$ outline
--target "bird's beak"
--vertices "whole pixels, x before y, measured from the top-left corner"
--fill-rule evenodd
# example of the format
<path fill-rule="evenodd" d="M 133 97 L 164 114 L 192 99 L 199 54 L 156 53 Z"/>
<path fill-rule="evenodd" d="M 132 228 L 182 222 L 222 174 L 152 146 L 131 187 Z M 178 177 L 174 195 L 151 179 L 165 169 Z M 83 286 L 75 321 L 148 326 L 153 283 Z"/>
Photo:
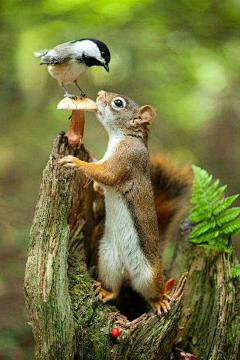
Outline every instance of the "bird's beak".
<path fill-rule="evenodd" d="M 107 72 L 109 72 L 109 68 L 108 64 L 104 64 L 103 66 Z"/>

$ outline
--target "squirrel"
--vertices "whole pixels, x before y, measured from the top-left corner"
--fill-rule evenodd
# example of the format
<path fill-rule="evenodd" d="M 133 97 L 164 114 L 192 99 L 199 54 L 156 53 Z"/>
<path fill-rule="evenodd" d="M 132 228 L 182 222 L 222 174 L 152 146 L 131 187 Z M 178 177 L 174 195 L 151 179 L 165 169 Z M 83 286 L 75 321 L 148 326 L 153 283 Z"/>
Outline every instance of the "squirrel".
<path fill-rule="evenodd" d="M 132 288 L 143 296 L 157 314 L 161 314 L 162 309 L 166 314 L 170 308 L 171 298 L 168 294 L 173 285 L 173 278 L 164 285 L 161 253 L 159 245 L 161 237 L 165 238 L 173 223 L 175 223 L 186 206 L 187 202 L 186 198 L 191 184 L 191 178 L 186 171 L 180 172 L 170 167 L 159 157 L 150 162 L 147 144 L 148 136 L 148 127 L 153 121 L 155 117 L 155 110 L 149 105 L 140 107 L 132 100 L 122 95 L 100 91 L 97 96 L 97 117 L 109 134 L 109 140 L 107 150 L 104 156 L 100 161 L 88 163 L 70 155 L 60 159 L 59 164 L 67 168 L 81 169 L 91 179 L 97 182 L 103 187 L 105 194 L 106 217 L 104 233 L 99 246 L 99 258 L 98 267 L 99 281 L 94 282 L 98 298 L 104 302 L 115 299 L 119 294 L 123 279 L 127 277 L 130 281 Z"/>

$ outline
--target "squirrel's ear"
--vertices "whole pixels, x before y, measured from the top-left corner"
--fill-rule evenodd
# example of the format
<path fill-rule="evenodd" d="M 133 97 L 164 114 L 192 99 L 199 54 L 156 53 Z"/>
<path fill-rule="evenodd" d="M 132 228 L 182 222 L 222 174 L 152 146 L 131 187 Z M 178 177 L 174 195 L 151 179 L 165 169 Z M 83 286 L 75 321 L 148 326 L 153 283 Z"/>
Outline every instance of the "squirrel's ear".
<path fill-rule="evenodd" d="M 138 109 L 140 114 L 140 117 L 134 120 L 136 121 L 141 125 L 150 125 L 154 119 L 156 114 L 155 115 L 155 111 L 150 105 L 147 105 L 143 106 Z"/>

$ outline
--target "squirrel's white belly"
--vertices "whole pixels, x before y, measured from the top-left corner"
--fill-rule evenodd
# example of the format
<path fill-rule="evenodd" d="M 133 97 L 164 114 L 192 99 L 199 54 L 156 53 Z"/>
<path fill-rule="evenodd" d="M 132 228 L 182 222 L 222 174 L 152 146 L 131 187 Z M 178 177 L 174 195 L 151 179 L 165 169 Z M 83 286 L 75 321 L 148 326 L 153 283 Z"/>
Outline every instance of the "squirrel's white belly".
<path fill-rule="evenodd" d="M 107 254 L 108 268 L 112 270 L 112 277 L 115 272 L 117 267 L 121 273 L 125 269 L 129 277 L 134 288 L 143 294 L 148 289 L 148 285 L 152 278 L 152 273 L 151 268 L 146 258 L 141 249 L 137 232 L 134 225 L 133 220 L 123 197 L 115 188 L 109 187 L 105 187 L 106 218 L 105 225 L 105 232 L 100 244 L 100 250 L 105 258 Z M 106 278 L 104 282 L 108 282 Z M 111 277 L 111 271 L 109 275 Z"/>
<path fill-rule="evenodd" d="M 84 73 L 88 68 L 85 64 L 77 62 L 77 61 L 72 59 L 68 61 L 61 64 L 53 65 L 48 65 L 48 70 L 51 76 L 60 82 L 71 82 L 75 81 L 78 77 Z"/>

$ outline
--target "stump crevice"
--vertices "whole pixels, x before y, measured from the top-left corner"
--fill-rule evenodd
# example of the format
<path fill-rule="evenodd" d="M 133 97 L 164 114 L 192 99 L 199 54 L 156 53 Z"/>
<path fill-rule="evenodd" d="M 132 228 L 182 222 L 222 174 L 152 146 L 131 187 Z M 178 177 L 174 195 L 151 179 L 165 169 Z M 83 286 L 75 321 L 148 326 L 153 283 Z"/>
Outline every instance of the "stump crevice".
<path fill-rule="evenodd" d="M 128 320 L 115 306 L 100 303 L 95 296 L 92 284 L 97 258 L 97 247 L 104 225 L 104 206 L 101 192 L 94 190 L 93 183 L 80 171 L 60 167 L 57 162 L 62 156 L 73 155 L 84 161 L 91 161 L 91 153 L 85 149 L 83 144 L 78 147 L 69 146 L 66 138 L 62 132 L 56 139 L 47 165 L 44 171 L 40 194 L 31 231 L 28 258 L 25 277 L 25 288 L 26 302 L 35 341 L 35 351 L 36 359 L 134 359 L 175 359 L 180 358 L 179 348 L 196 356 L 198 360 L 215 359 L 236 360 L 239 335 L 237 310 L 239 302 L 239 281 L 230 279 L 230 255 L 216 253 L 190 244 L 187 237 L 192 225 L 185 225 L 185 231 L 180 231 L 176 243 L 176 247 L 171 267 L 171 276 L 179 279 L 183 273 L 188 272 L 183 294 L 174 300 L 169 314 L 160 318 L 148 310 L 142 299 L 136 295 L 123 291 L 121 302 L 139 309 Z M 118 327 L 121 331 L 120 336 L 115 340 L 110 337 L 111 327 Z"/>

